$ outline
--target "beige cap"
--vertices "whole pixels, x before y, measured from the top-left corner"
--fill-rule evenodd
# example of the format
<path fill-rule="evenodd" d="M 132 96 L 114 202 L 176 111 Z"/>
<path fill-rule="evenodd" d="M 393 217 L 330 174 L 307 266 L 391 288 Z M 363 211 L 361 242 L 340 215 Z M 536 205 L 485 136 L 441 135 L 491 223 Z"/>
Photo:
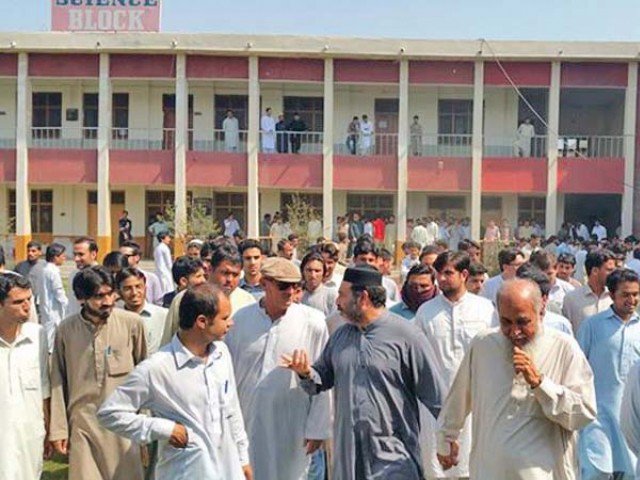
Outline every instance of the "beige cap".
<path fill-rule="evenodd" d="M 261 274 L 264 276 L 277 281 L 291 283 L 299 283 L 301 280 L 301 274 L 299 268 L 291 261 L 281 257 L 274 257 L 268 258 L 263 262 L 261 269 Z"/>

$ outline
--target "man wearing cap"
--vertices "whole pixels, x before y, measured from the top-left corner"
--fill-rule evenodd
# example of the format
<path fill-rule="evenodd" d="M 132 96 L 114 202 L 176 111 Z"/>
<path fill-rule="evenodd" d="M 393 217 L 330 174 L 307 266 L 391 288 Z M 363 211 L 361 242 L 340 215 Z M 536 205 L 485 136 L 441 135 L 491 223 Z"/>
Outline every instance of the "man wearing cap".
<path fill-rule="evenodd" d="M 292 372 L 278 367 L 281 356 L 298 348 L 304 348 L 313 360 L 318 359 L 328 339 L 328 334 L 323 313 L 293 302 L 296 287 L 301 281 L 300 271 L 290 260 L 276 257 L 264 260 L 261 270 L 261 281 L 265 294 L 259 302 L 240 309 L 234 316 L 234 326 L 225 339 L 234 363 L 240 402 L 249 438 L 251 463 L 259 480 L 295 480 L 305 478 L 310 457 L 330 435 L 330 412 L 328 392 L 312 398 L 300 387 L 298 379 Z"/>
<path fill-rule="evenodd" d="M 408 480 L 423 479 L 419 442 L 419 418 L 418 401 L 422 402 L 436 419 L 440 409 L 442 387 L 432 373 L 433 353 L 419 331 L 403 319 L 385 310 L 386 291 L 382 285 L 382 275 L 373 267 L 364 265 L 347 269 L 339 290 L 338 307 L 348 321 L 331 336 L 320 358 L 311 366 L 313 359 L 302 345 L 281 358 L 282 365 L 297 373 L 302 387 L 311 395 L 316 395 L 334 387 L 335 409 L 334 436 L 334 477 L 342 479 L 389 478 Z"/>

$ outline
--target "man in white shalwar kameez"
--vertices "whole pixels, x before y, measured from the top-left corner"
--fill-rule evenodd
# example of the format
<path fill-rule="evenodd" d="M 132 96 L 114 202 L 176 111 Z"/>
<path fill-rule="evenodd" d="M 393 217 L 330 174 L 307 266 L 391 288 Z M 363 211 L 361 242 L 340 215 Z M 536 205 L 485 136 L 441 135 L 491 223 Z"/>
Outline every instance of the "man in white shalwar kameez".
<path fill-rule="evenodd" d="M 576 462 L 576 432 L 594 420 L 596 416 L 595 390 L 591 368 L 575 340 L 562 332 L 541 326 L 541 313 L 544 307 L 539 287 L 528 279 L 507 280 L 499 289 L 497 300 L 501 328 L 488 330 L 476 336 L 461 364 L 438 420 L 438 458 L 445 471 L 458 463 L 458 438 L 468 415 L 472 413 L 472 448 L 470 460 L 470 479 L 547 480 L 572 480 L 579 477 Z"/>
<path fill-rule="evenodd" d="M 237 152 L 239 143 L 239 126 L 238 119 L 234 115 L 232 110 L 227 110 L 226 114 L 226 118 L 223 120 L 222 127 L 224 134 L 224 146 L 225 152 Z"/>
<path fill-rule="evenodd" d="M 531 148 L 532 140 L 535 135 L 535 127 L 531 123 L 530 119 L 526 118 L 520 125 L 517 130 L 517 136 L 516 147 L 518 156 L 523 157 L 531 157 Z"/>
<path fill-rule="evenodd" d="M 234 363 L 239 396 L 250 444 L 250 456 L 256 480 L 292 480 L 305 479 L 311 456 L 330 435 L 330 398 L 328 392 L 311 398 L 299 385 L 300 381 L 295 374 L 279 365 L 281 356 L 299 348 L 305 348 L 314 360 L 319 357 L 328 339 L 328 333 L 323 313 L 293 302 L 295 287 L 301 280 L 300 272 L 292 262 L 283 258 L 269 258 L 263 264 L 261 271 L 265 295 L 260 302 L 242 309 L 234 315 L 234 326 L 225 339 Z"/>
<path fill-rule="evenodd" d="M 174 290 L 174 285 L 172 271 L 172 264 L 171 251 L 169 247 L 171 240 L 171 234 L 167 231 L 159 234 L 158 237 L 159 242 L 154 251 L 154 257 L 156 272 L 161 282 L 163 295 Z"/>
<path fill-rule="evenodd" d="M 276 138 L 275 129 L 276 123 L 272 116 L 272 112 L 271 108 L 267 108 L 264 115 L 262 116 L 260 124 L 261 131 L 262 147 L 262 151 L 265 153 L 275 153 L 275 144 Z"/>
<path fill-rule="evenodd" d="M 360 123 L 360 155 L 368 155 L 372 154 L 372 150 L 374 130 L 373 125 L 368 119 L 368 115 L 362 115 L 362 120 Z"/>

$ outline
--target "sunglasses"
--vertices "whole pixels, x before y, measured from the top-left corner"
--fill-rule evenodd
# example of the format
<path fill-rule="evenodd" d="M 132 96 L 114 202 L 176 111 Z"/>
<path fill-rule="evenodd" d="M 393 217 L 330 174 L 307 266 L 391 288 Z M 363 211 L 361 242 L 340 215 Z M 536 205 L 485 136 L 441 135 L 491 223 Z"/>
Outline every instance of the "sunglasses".
<path fill-rule="evenodd" d="M 296 282 L 296 283 L 287 282 L 279 281 L 272 279 L 268 279 L 272 282 L 277 286 L 278 290 L 283 291 L 285 291 L 290 288 L 297 288 L 300 284 Z"/>

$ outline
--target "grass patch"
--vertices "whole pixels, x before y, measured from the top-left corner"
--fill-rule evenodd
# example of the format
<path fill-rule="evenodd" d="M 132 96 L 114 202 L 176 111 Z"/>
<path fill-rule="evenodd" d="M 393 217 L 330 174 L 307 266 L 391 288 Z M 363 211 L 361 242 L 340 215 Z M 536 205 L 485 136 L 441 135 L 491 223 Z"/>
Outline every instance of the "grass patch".
<path fill-rule="evenodd" d="M 43 471 L 42 480 L 66 480 L 68 477 L 68 466 L 66 458 L 56 454 L 51 460 L 45 462 Z"/>

